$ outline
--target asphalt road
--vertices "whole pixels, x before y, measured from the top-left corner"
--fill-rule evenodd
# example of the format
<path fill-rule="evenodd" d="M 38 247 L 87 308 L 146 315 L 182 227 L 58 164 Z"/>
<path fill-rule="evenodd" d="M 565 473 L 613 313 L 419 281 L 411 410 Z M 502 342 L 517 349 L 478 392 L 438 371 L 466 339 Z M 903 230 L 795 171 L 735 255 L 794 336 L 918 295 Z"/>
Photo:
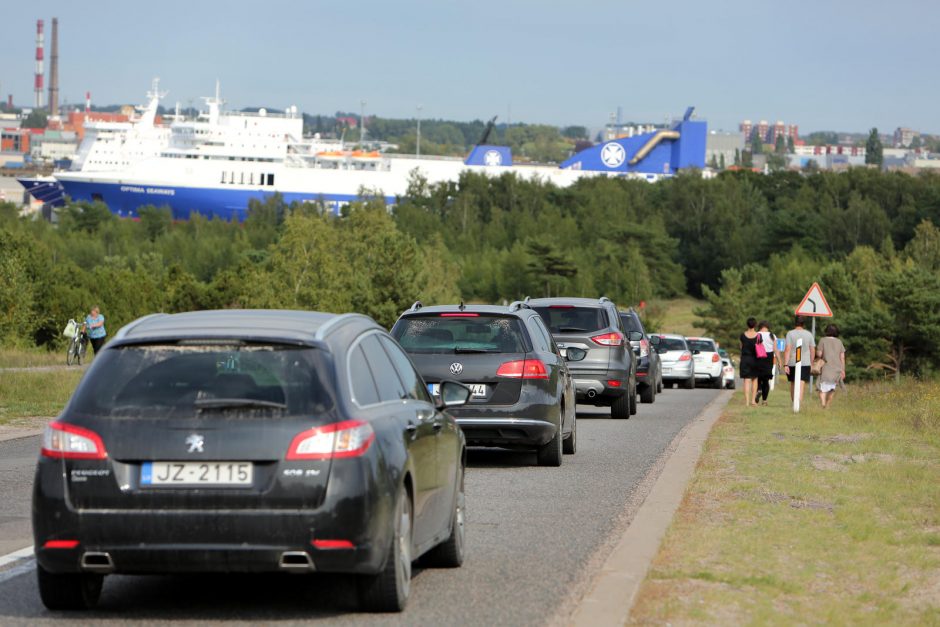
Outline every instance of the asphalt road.
<path fill-rule="evenodd" d="M 719 391 L 699 390 L 665 390 L 652 405 L 640 405 L 638 414 L 628 421 L 614 421 L 598 409 L 578 407 L 578 454 L 565 457 L 561 468 L 536 468 L 534 455 L 487 449 L 472 449 L 467 477 L 468 557 L 463 568 L 451 570 L 416 569 L 409 606 L 401 615 L 369 615 L 356 613 L 353 581 L 344 577 L 313 575 L 144 577 L 108 576 L 98 609 L 88 614 L 48 613 L 39 600 L 30 560 L 0 568 L 0 624 L 86 624 L 91 620 L 124 624 L 149 624 L 159 622 L 301 623 L 312 619 L 331 624 L 450 625 L 536 625 L 564 623 L 629 520 L 625 514 L 641 482 L 676 435 Z M 38 437 L 0 443 L 0 537 L 6 552 L 31 544 L 28 519 L 32 472 Z"/>

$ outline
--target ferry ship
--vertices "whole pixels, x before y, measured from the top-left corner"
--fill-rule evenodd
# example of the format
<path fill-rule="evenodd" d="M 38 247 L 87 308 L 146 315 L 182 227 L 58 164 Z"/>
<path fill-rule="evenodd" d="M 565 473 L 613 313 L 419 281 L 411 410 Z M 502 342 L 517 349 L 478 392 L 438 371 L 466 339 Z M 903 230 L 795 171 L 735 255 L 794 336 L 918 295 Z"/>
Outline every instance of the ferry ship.
<path fill-rule="evenodd" d="M 303 136 L 303 117 L 293 105 L 284 112 L 225 112 L 218 88 L 214 97 L 204 98 L 208 110 L 187 121 L 177 114 L 168 126 L 153 124 L 160 96 L 155 87 L 140 119 L 126 125 L 92 124 L 71 169 L 53 173 L 54 184 L 72 201 L 101 201 L 119 216 L 136 217 L 138 208 L 149 205 L 170 208 L 175 219 L 187 219 L 192 212 L 228 220 L 246 218 L 250 199 L 263 200 L 278 192 L 286 202 L 315 202 L 336 213 L 349 202 L 368 197 L 393 204 L 406 194 L 411 179 L 418 174 L 431 183 L 457 180 L 464 170 L 498 176 L 509 171 L 525 179 L 536 178 L 563 187 L 587 176 L 631 176 L 652 180 L 672 175 L 684 168 L 704 168 L 705 162 L 706 122 L 691 119 L 692 109 L 671 129 L 605 142 L 576 154 L 558 166 L 515 164 L 509 147 L 486 144 L 485 137 L 466 159 L 407 155 L 347 149 L 341 141 Z M 35 197 L 35 179 L 21 181 Z"/>

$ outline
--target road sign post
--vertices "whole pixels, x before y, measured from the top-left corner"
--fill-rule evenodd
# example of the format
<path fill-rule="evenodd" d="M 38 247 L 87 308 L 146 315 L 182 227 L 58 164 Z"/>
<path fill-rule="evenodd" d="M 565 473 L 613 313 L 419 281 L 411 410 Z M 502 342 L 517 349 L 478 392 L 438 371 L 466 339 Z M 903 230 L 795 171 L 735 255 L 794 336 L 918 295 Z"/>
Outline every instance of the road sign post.
<path fill-rule="evenodd" d="M 796 340 L 795 353 L 795 365 L 793 373 L 793 409 L 794 413 L 798 413 L 800 409 L 802 388 L 801 371 L 802 365 L 802 354 L 803 340 L 801 338 Z"/>
<path fill-rule="evenodd" d="M 814 343 L 815 345 L 816 337 L 816 323 L 815 321 L 817 317 L 833 317 L 831 309 L 828 304 L 818 283 L 815 281 L 795 311 L 796 314 L 812 318 L 811 331 Z M 809 380 L 809 386 L 812 394 L 814 380 L 812 373 Z M 795 403 L 794 412 L 799 410 L 798 403 Z M 794 381 L 794 386 L 799 379 L 797 377 Z M 798 359 L 797 367 L 799 370 L 800 366 Z"/>

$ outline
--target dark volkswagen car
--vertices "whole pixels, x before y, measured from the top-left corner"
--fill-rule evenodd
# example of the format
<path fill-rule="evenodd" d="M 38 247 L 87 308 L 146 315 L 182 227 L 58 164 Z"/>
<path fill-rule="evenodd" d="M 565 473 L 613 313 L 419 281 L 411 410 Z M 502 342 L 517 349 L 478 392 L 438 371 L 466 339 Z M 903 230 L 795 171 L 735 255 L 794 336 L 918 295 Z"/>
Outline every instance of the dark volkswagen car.
<path fill-rule="evenodd" d="M 655 403 L 656 394 L 663 390 L 662 372 L 659 354 L 651 346 L 651 338 L 646 332 L 639 314 L 633 308 L 620 312 L 620 317 L 637 360 L 637 382 L 640 399 L 643 403 Z"/>
<path fill-rule="evenodd" d="M 578 402 L 611 408 L 611 417 L 618 419 L 627 419 L 637 411 L 637 393 L 636 360 L 629 344 L 616 306 L 606 296 L 597 299 L 557 297 L 526 300 L 528 304 L 540 314 L 560 349 L 570 352 L 572 348 L 586 352 L 586 357 L 571 366 Z"/>
<path fill-rule="evenodd" d="M 468 444 L 536 450 L 539 465 L 560 466 L 563 453 L 573 454 L 576 450 L 577 434 L 574 391 L 566 363 L 537 313 L 522 303 L 515 303 L 509 307 L 476 305 L 471 306 L 455 305 L 424 307 L 417 303 L 394 324 L 392 334 L 409 354 L 434 393 L 440 381 L 454 378 L 471 388 L 471 398 L 467 404 L 454 410 L 453 414 L 466 436 Z"/>
<path fill-rule="evenodd" d="M 367 316 L 287 311 L 207 311 L 145 317 L 123 328 L 95 360 L 62 414 L 45 431 L 34 486 L 33 525 L 40 595 L 50 609 L 83 609 L 96 604 L 104 575 L 197 572 L 337 572 L 358 574 L 362 604 L 372 610 L 402 610 L 409 595 L 412 561 L 427 552 L 430 563 L 454 568 L 463 562 L 465 438 L 444 406 L 466 403 L 470 391 L 456 382 L 443 383 L 442 401 L 435 404 L 408 357 L 383 329 Z"/>

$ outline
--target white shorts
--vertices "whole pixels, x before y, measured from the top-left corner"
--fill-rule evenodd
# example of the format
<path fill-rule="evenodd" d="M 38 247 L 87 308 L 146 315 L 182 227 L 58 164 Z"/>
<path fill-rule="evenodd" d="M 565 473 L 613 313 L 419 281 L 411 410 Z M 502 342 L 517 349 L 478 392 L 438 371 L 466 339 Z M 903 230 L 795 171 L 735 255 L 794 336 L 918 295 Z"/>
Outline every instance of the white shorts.
<path fill-rule="evenodd" d="M 838 385 L 836 383 L 832 383 L 824 382 L 820 381 L 819 386 L 820 391 L 826 393 L 834 391 Z"/>

